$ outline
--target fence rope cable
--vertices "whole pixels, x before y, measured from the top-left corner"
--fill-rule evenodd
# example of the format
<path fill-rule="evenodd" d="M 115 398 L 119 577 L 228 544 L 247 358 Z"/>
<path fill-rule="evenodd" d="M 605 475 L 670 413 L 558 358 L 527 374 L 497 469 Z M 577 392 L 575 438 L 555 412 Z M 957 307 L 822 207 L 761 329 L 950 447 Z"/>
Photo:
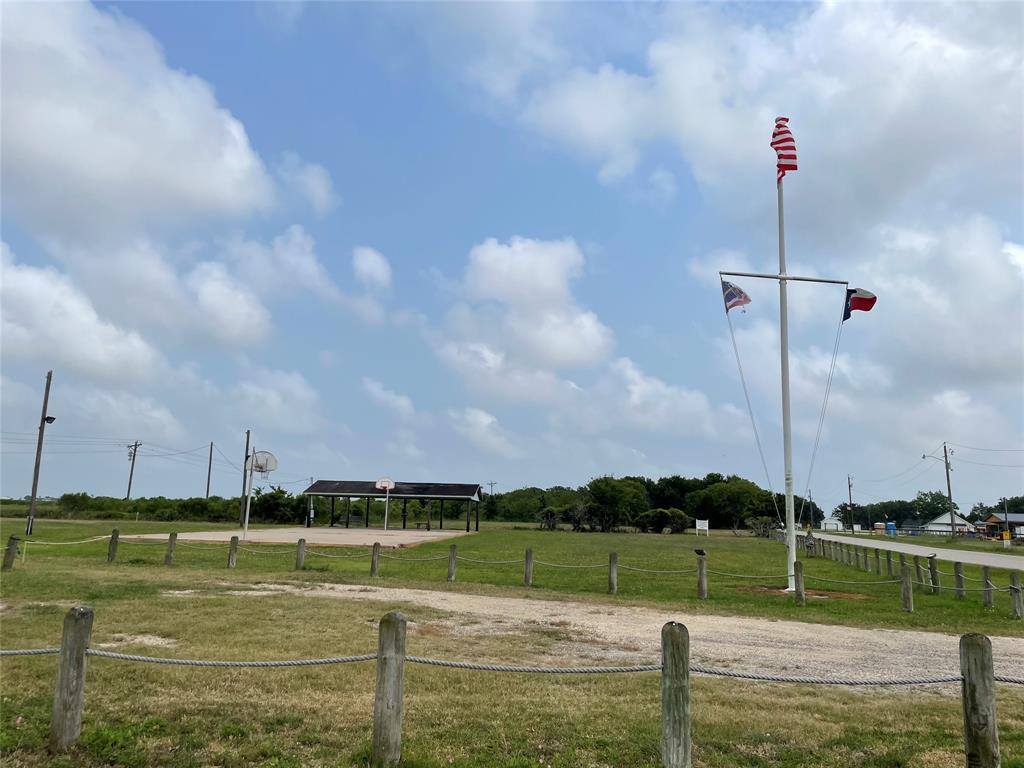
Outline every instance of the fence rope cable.
<path fill-rule="evenodd" d="M 707 573 L 717 575 L 737 578 L 754 579 L 763 579 L 767 580 L 774 579 L 788 579 L 791 574 L 771 575 L 748 575 L 717 571 L 708 569 Z"/>
<path fill-rule="evenodd" d="M 265 555 L 288 554 L 292 554 L 296 551 L 292 549 L 278 549 L 268 550 L 239 546 L 238 550 L 254 554 Z"/>
<path fill-rule="evenodd" d="M 391 560 L 415 562 L 420 562 L 442 560 L 449 559 L 447 554 L 425 557 L 399 557 L 380 553 L 379 557 Z"/>
<path fill-rule="evenodd" d="M 481 564 L 516 564 L 524 562 L 523 558 L 521 558 L 510 560 L 489 560 L 475 559 L 457 555 L 455 559 L 467 562 Z"/>
<path fill-rule="evenodd" d="M 895 584 L 900 583 L 901 579 L 873 581 L 838 580 L 823 578 L 805 574 L 804 579 L 828 583 L 855 585 L 878 585 Z"/>
<path fill-rule="evenodd" d="M 655 569 L 649 569 L 626 565 L 622 564 L 618 564 L 617 567 L 623 570 L 647 573 L 664 574 L 680 574 L 695 573 L 697 569 L 696 568 L 688 569 L 675 569 L 671 570 Z"/>
<path fill-rule="evenodd" d="M 995 587 L 969 588 L 965 587 L 959 588 L 946 585 L 936 584 L 929 582 L 921 582 L 911 578 L 911 583 L 923 587 L 948 591 L 957 591 L 980 592 L 988 591 L 1011 592 L 1014 590 L 1014 586 L 1000 587 Z"/>
<path fill-rule="evenodd" d="M 605 563 L 589 565 L 583 564 L 579 565 L 569 564 L 558 564 L 535 559 L 533 563 L 540 565 L 557 568 L 570 569 L 583 569 L 606 568 L 609 566 Z"/>
<path fill-rule="evenodd" d="M 229 543 L 227 542 L 223 542 L 218 544 L 208 545 L 199 545 L 181 541 L 177 541 L 175 546 L 211 551 L 216 551 L 221 549 Z"/>
<path fill-rule="evenodd" d="M 369 551 L 346 554 L 329 554 L 311 549 L 307 549 L 305 554 L 322 557 L 339 559 L 350 558 L 366 557 L 371 554 Z"/>
<path fill-rule="evenodd" d="M 24 539 L 20 541 L 21 544 L 46 545 L 54 546 L 69 545 L 73 545 L 89 543 L 96 541 L 109 539 L 111 535 L 103 535 L 90 538 L 84 540 L 67 542 L 59 541 L 47 541 L 31 539 Z"/>
<path fill-rule="evenodd" d="M 121 661 L 183 666 L 233 668 L 264 668 L 313 666 L 363 662 L 377 660 L 377 654 L 370 654 L 310 659 L 231 661 L 184 659 L 127 654 L 90 648 L 85 651 L 87 655 Z M 952 675 L 896 679 L 891 678 L 855 679 L 781 675 L 721 669 L 700 664 L 691 664 L 690 671 L 702 675 L 760 681 L 807 684 L 858 686 L 885 686 L 961 683 L 962 675 Z M 406 655 L 405 661 L 425 665 L 479 671 L 542 674 L 601 674 L 661 671 L 662 663 L 604 667 L 553 667 L 456 661 Z M 61 648 L 0 650 L 0 656 L 23 656 L 57 654 Z M 994 681 L 1024 686 L 1024 678 L 996 675 Z"/>

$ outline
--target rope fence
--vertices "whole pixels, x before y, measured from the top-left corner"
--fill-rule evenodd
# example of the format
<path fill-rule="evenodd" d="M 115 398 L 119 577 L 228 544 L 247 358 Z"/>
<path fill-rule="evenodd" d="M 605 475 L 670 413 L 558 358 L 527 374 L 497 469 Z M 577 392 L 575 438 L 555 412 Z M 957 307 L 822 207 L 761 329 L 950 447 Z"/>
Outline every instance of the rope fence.
<path fill-rule="evenodd" d="M 992 762 L 970 763 L 985 768 L 996 768 L 1000 759 L 995 703 L 995 683 L 1024 685 L 1024 678 L 995 675 L 990 638 L 977 634 L 963 635 L 959 641 L 960 673 L 902 678 L 844 678 L 772 674 L 761 672 L 723 669 L 690 662 L 690 635 L 685 625 L 670 621 L 661 628 L 661 661 L 626 666 L 572 667 L 470 662 L 406 655 L 406 617 L 397 611 L 386 614 L 379 622 L 378 653 L 320 658 L 273 660 L 211 660 L 146 656 L 90 648 L 94 612 L 87 606 L 74 606 L 66 614 L 60 648 L 0 649 L 0 657 L 60 654 L 50 735 L 51 751 L 64 751 L 79 741 L 85 697 L 86 656 L 114 661 L 205 668 L 292 668 L 376 661 L 376 686 L 373 716 L 372 765 L 396 765 L 401 759 L 402 714 L 404 706 L 404 663 L 480 672 L 551 675 L 661 673 L 662 765 L 666 768 L 689 768 L 691 762 L 690 674 L 761 682 L 828 686 L 879 687 L 960 684 L 964 718 L 964 747 L 966 756 L 977 755 L 979 747 L 994 757 Z"/>

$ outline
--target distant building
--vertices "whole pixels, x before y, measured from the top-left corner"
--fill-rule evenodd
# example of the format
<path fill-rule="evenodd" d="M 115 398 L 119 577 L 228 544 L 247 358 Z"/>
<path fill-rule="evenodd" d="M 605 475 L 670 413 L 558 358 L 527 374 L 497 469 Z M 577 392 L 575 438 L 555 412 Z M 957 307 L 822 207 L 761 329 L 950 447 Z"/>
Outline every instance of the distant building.
<path fill-rule="evenodd" d="M 842 522 L 835 518 L 826 518 L 821 521 L 820 525 L 820 529 L 826 531 L 832 530 L 837 531 L 842 529 Z"/>
<path fill-rule="evenodd" d="M 929 533 L 950 533 L 950 514 L 944 513 L 925 523 L 922 527 L 923 531 Z M 962 517 L 954 514 L 954 523 L 957 533 L 973 533 L 976 529 L 974 525 Z"/>
<path fill-rule="evenodd" d="M 1012 538 L 1024 538 L 1024 513 L 1016 512 L 1012 512 L 1007 515 L 1003 513 L 996 513 L 990 514 L 978 523 L 979 528 L 984 528 L 989 535 L 994 535 L 1006 529 L 1008 519 L 1010 533 Z"/>

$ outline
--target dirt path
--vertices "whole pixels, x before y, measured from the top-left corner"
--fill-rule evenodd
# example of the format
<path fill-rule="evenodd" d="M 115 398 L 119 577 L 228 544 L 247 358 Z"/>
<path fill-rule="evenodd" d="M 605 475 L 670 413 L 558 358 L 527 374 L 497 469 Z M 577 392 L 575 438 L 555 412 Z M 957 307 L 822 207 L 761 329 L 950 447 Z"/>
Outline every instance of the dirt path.
<path fill-rule="evenodd" d="M 259 584 L 238 595 L 264 595 L 288 593 L 335 599 L 362 600 L 427 607 L 451 613 L 452 631 L 462 634 L 483 633 L 514 633 L 545 628 L 563 630 L 565 639 L 542 662 L 576 663 L 649 661 L 660 656 L 660 630 L 665 621 L 676 620 L 688 625 L 693 662 L 747 671 L 858 678 L 958 674 L 958 636 L 906 630 L 868 629 L 742 617 L 694 615 L 663 609 L 489 596 L 427 590 L 332 584 L 301 586 L 286 584 Z M 1024 638 L 993 637 L 996 674 L 1024 677 Z"/>

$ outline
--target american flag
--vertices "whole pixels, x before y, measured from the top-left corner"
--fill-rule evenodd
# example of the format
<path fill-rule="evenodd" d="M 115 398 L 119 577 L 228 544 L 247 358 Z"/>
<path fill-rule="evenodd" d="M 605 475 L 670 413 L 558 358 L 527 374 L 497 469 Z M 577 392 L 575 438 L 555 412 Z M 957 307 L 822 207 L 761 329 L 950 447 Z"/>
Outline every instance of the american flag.
<path fill-rule="evenodd" d="M 727 313 L 732 309 L 737 307 L 741 307 L 751 303 L 750 297 L 741 289 L 737 286 L 729 282 L 722 280 L 722 286 L 723 296 Z"/>
<path fill-rule="evenodd" d="M 770 146 L 777 152 L 777 181 L 781 181 L 787 171 L 797 171 L 797 154 L 795 140 L 788 126 L 789 118 L 780 116 L 776 118 Z"/>

